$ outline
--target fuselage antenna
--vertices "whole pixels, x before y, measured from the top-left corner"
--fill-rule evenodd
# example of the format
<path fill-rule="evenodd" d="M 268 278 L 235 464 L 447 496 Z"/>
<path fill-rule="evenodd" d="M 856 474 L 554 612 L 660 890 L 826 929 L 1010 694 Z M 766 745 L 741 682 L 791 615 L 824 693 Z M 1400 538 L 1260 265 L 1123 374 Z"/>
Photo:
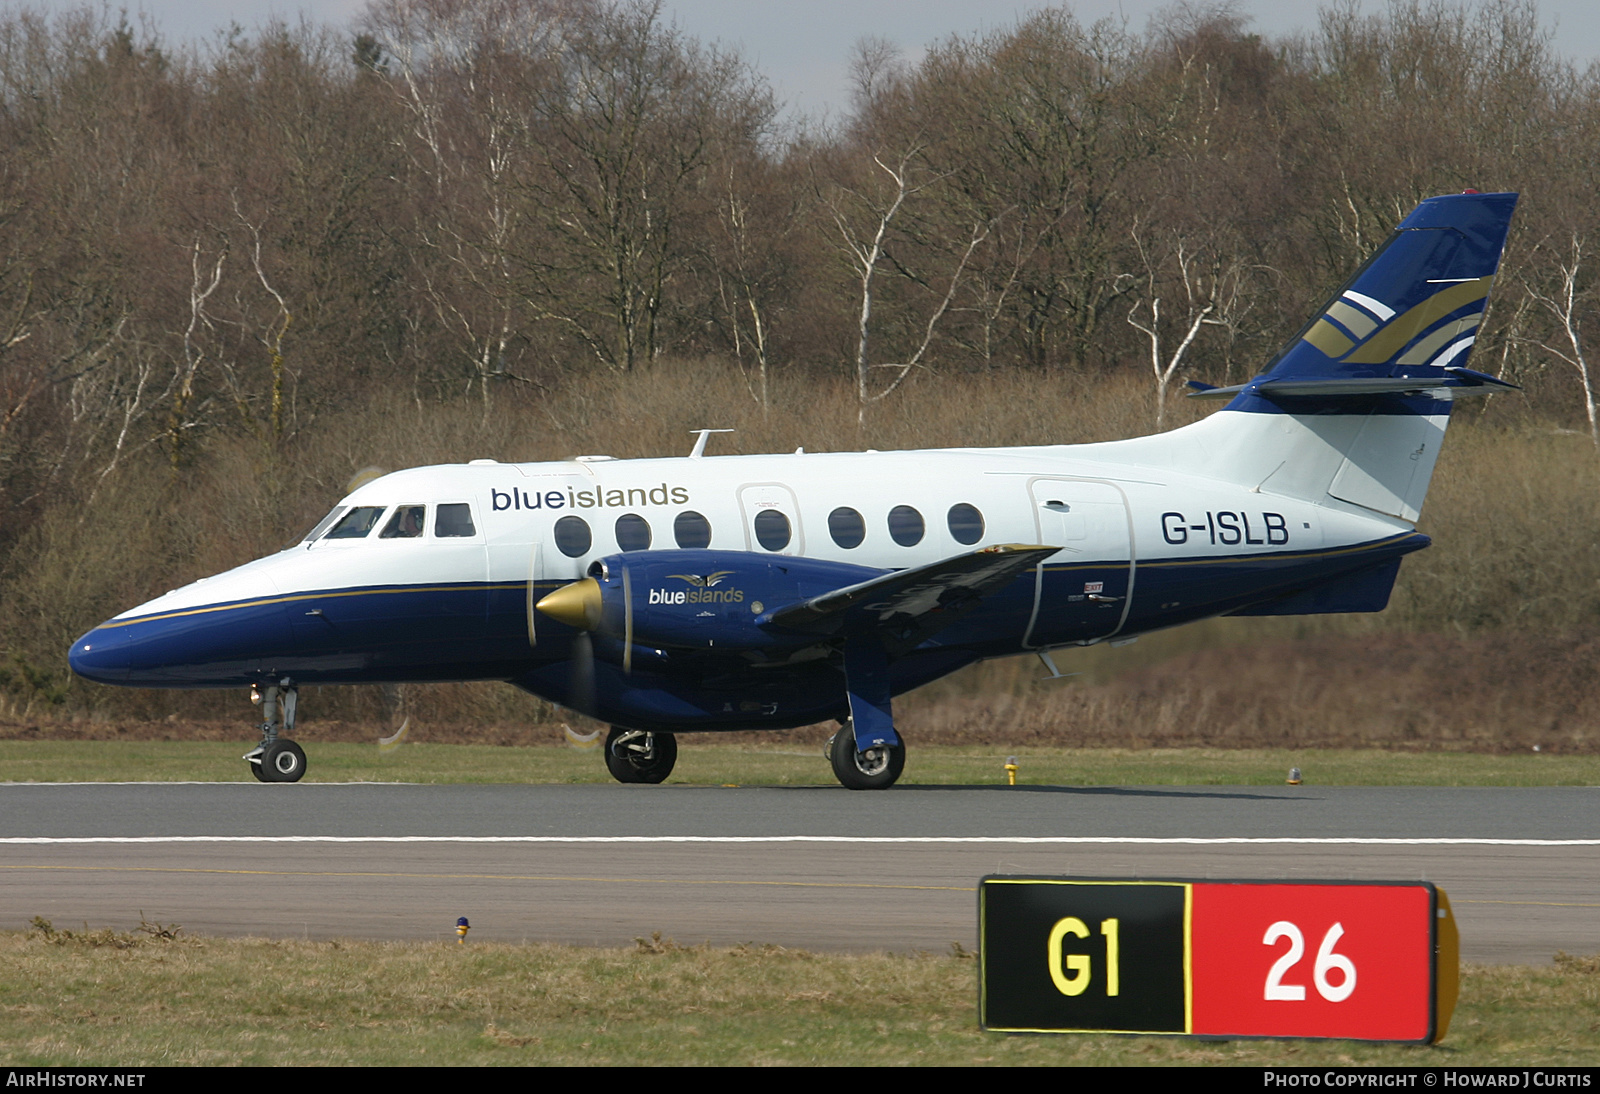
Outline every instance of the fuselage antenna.
<path fill-rule="evenodd" d="M 736 431 L 732 429 L 713 429 L 708 428 L 690 431 L 692 435 L 696 435 L 697 439 L 689 456 L 692 459 L 698 459 L 703 457 L 709 435 L 713 433 L 730 433 Z"/>

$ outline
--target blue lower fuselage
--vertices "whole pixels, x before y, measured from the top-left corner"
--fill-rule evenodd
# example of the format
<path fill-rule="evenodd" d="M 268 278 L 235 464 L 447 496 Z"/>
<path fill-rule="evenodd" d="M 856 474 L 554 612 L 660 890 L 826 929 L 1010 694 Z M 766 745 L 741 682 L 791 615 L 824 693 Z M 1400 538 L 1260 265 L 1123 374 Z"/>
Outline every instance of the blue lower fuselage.
<path fill-rule="evenodd" d="M 75 641 L 69 658 L 75 673 L 106 684 L 158 688 L 226 688 L 289 680 L 299 685 L 482 680 L 503 680 L 558 703 L 571 705 L 574 630 L 539 616 L 529 638 L 529 604 L 564 582 L 536 583 L 531 598 L 527 583 L 476 583 L 350 587 L 230 602 L 110 621 Z M 891 665 L 892 691 L 900 694 L 982 659 L 1134 635 L 1216 615 L 1381 610 L 1402 556 L 1427 545 L 1427 537 L 1413 532 L 1330 550 L 1049 564 L 1018 579 Z M 630 727 L 682 731 L 791 727 L 841 716 L 846 707 L 843 673 L 828 657 L 759 666 L 749 656 L 712 650 L 637 649 L 625 674 L 619 644 L 594 637 L 594 717 Z"/>

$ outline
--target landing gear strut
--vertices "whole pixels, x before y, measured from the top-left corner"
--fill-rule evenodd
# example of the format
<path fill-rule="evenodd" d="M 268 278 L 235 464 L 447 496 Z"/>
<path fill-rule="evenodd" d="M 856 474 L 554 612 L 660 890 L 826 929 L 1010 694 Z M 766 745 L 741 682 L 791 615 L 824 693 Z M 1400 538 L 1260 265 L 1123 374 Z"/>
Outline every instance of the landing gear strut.
<path fill-rule="evenodd" d="M 893 724 L 888 653 L 874 635 L 859 635 L 847 639 L 841 649 L 849 712 L 825 750 L 836 777 L 844 787 L 854 790 L 886 789 L 894 784 L 902 773 L 905 761 L 905 746 Z"/>
<path fill-rule="evenodd" d="M 297 782 L 304 776 L 307 763 L 304 751 L 286 736 L 294 731 L 297 708 L 298 689 L 286 676 L 279 683 L 252 690 L 252 700 L 262 706 L 263 720 L 260 726 L 262 739 L 259 745 L 244 756 L 255 779 L 264 782 Z"/>
<path fill-rule="evenodd" d="M 672 772 L 677 756 L 677 746 L 675 736 L 669 733 L 631 730 L 613 726 L 607 737 L 604 750 L 608 771 L 618 781 L 624 783 L 661 783 Z"/>
<path fill-rule="evenodd" d="M 825 753 L 839 782 L 846 788 L 854 790 L 886 789 L 895 783 L 903 771 L 906 754 L 903 738 L 894 745 L 883 744 L 859 751 L 852 722 L 846 721 L 826 746 Z"/>

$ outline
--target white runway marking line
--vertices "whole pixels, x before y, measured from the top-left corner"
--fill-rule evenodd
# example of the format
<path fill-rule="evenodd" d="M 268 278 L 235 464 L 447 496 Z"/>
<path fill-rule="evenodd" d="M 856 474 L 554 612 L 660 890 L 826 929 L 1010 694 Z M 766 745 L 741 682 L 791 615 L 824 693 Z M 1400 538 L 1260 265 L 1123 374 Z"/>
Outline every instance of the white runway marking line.
<path fill-rule="evenodd" d="M 840 836 L 812 835 L 754 836 L 466 836 L 192 835 L 184 836 L 0 837 L 0 845 L 131 845 L 265 843 L 396 844 L 697 844 L 722 845 L 795 843 L 860 844 L 992 845 L 996 844 L 1029 845 L 1259 846 L 1276 845 L 1355 846 L 1453 846 L 1600 847 L 1600 839 L 1332 837 L 1081 837 Z"/>

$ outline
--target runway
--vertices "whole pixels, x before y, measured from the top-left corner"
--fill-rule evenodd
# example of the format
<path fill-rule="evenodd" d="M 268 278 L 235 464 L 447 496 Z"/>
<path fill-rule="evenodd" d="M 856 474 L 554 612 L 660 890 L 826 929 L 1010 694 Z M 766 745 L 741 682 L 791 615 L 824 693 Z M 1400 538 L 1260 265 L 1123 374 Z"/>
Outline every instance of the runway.
<path fill-rule="evenodd" d="M 1600 788 L 1201 788 L 903 787 L 884 793 L 853 793 L 834 787 L 451 786 L 226 784 L 0 784 L 0 925 L 18 929 L 39 914 L 62 926 L 132 926 L 140 916 L 206 934 L 413 939 L 450 938 L 457 915 L 471 918 L 473 939 L 619 945 L 657 931 L 682 943 L 767 943 L 822 950 L 936 950 L 976 945 L 975 885 L 987 873 L 1144 877 L 1430 880 L 1449 892 L 1461 929 L 1464 961 L 1547 962 L 1555 952 L 1600 953 Z"/>

